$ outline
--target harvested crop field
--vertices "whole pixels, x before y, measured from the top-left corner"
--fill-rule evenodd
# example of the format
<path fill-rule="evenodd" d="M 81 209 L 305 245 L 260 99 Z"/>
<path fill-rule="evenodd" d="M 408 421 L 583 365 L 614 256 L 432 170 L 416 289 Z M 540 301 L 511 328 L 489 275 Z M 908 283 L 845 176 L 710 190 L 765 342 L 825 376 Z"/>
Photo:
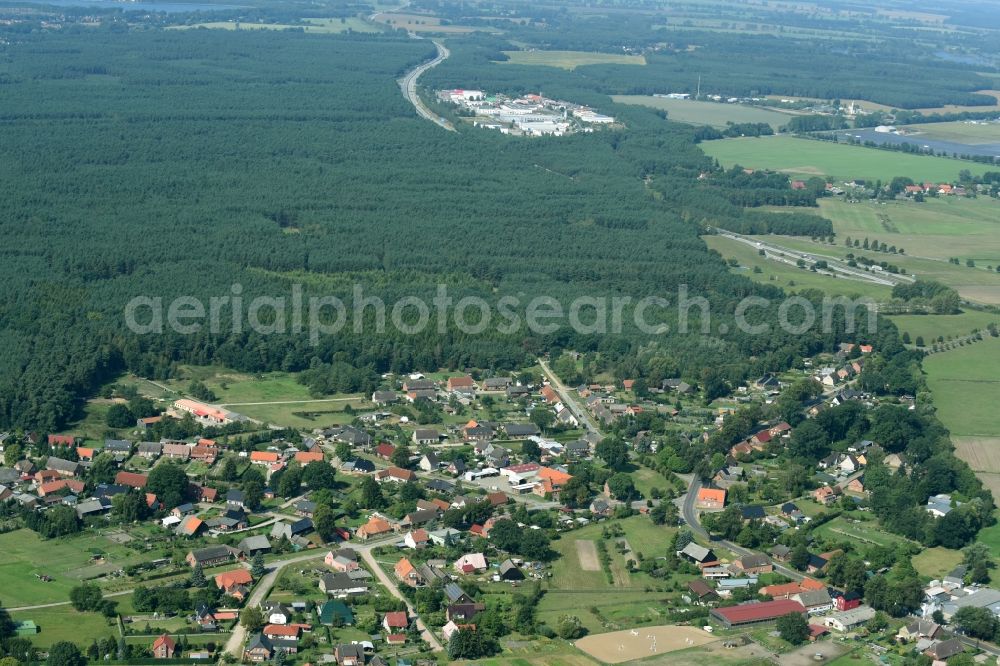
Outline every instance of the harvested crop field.
<path fill-rule="evenodd" d="M 956 450 L 956 456 L 968 463 L 971 469 L 976 472 L 982 472 L 996 474 L 1000 474 L 1000 437 L 952 437 Z"/>
<path fill-rule="evenodd" d="M 595 542 L 590 540 L 577 540 L 576 547 L 581 569 L 584 571 L 600 571 L 601 569 Z"/>
<path fill-rule="evenodd" d="M 687 626 L 665 625 L 591 635 L 579 640 L 575 644 L 577 648 L 602 662 L 616 664 L 707 644 L 719 639 L 699 628 Z"/>

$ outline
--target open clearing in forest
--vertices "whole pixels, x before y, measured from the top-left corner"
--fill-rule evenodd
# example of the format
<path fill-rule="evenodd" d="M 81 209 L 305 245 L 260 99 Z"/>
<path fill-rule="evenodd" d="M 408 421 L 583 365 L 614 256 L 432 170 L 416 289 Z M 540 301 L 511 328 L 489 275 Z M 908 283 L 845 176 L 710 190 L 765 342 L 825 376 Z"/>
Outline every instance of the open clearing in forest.
<path fill-rule="evenodd" d="M 553 67 L 571 70 L 581 66 L 600 64 L 627 65 L 645 65 L 646 61 L 643 56 L 579 51 L 537 50 L 529 51 L 503 51 L 509 59 L 503 62 L 510 64 Z"/>

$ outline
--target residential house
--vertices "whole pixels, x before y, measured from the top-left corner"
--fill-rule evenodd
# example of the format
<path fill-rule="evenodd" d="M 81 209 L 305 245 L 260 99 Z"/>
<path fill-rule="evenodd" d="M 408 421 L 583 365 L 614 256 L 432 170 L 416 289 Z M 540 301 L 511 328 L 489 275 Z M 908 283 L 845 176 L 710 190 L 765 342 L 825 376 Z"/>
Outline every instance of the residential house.
<path fill-rule="evenodd" d="M 46 462 L 46 469 L 54 471 L 61 476 L 68 477 L 74 477 L 80 473 L 80 465 L 76 462 L 67 460 L 53 456 L 49 456 Z"/>
<path fill-rule="evenodd" d="M 931 620 L 923 619 L 918 619 L 900 627 L 896 635 L 897 641 L 904 642 L 914 642 L 921 639 L 936 640 L 941 634 L 941 626 Z"/>
<path fill-rule="evenodd" d="M 838 611 L 846 611 L 856 608 L 861 605 L 862 598 L 860 594 L 853 591 L 844 592 L 837 590 L 831 592 L 833 599 L 834 608 Z"/>
<path fill-rule="evenodd" d="M 137 455 L 148 460 L 154 460 L 161 455 L 163 448 L 162 442 L 139 442 L 137 449 Z"/>
<path fill-rule="evenodd" d="M 965 651 L 965 645 L 960 638 L 957 637 L 938 642 L 933 645 L 924 651 L 923 654 L 937 661 L 945 661 Z"/>
<path fill-rule="evenodd" d="M 467 376 L 452 377 L 447 380 L 446 387 L 447 391 L 452 392 L 462 390 L 475 389 L 475 382 L 471 376 L 465 375 Z"/>
<path fill-rule="evenodd" d="M 115 477 L 115 483 L 137 489 L 144 489 L 148 480 L 148 476 L 147 475 L 124 471 L 119 471 Z"/>
<path fill-rule="evenodd" d="M 398 394 L 394 391 L 390 390 L 378 390 L 373 392 L 372 397 L 372 402 L 378 405 L 382 406 L 398 402 L 399 398 Z"/>
<path fill-rule="evenodd" d="M 346 548 L 336 551 L 332 551 L 328 552 L 324 559 L 324 563 L 336 571 L 341 572 L 347 572 L 356 570 L 360 568 L 355 551 Z"/>
<path fill-rule="evenodd" d="M 431 451 L 422 456 L 418 464 L 420 469 L 426 472 L 432 472 L 437 470 L 440 466 L 440 462 L 437 454 Z"/>
<path fill-rule="evenodd" d="M 464 574 L 485 571 L 488 566 L 485 556 L 481 553 L 470 553 L 464 555 L 454 562 L 453 568 L 456 572 Z"/>
<path fill-rule="evenodd" d="M 162 455 L 167 458 L 172 459 L 188 460 L 190 458 L 191 448 L 188 444 L 181 442 L 165 442 L 162 446 Z"/>
<path fill-rule="evenodd" d="M 823 505 L 828 505 L 833 503 L 842 493 L 840 487 L 835 485 L 836 486 L 823 486 L 814 490 L 812 494 L 814 499 L 819 503 Z"/>
<path fill-rule="evenodd" d="M 429 540 L 429 536 L 427 530 L 421 529 L 408 531 L 404 537 L 404 543 L 407 548 L 414 549 L 418 549 L 427 547 Z"/>
<path fill-rule="evenodd" d="M 387 442 L 382 442 L 375 447 L 374 452 L 376 456 L 385 460 L 390 460 L 397 449 Z"/>
<path fill-rule="evenodd" d="M 436 429 L 418 428 L 414 430 L 412 438 L 417 445 L 427 445 L 436 444 L 439 442 L 440 436 Z"/>
<path fill-rule="evenodd" d="M 177 648 L 175 641 L 168 634 L 161 634 L 153 643 L 151 649 L 152 654 L 155 659 L 173 659 Z"/>
<path fill-rule="evenodd" d="M 790 598 L 802 604 L 806 609 L 809 614 L 813 614 L 825 612 L 834 607 L 831 597 L 826 589 L 803 591 L 791 596 Z"/>
<path fill-rule="evenodd" d="M 409 627 L 410 621 L 406 611 L 398 611 L 394 612 L 389 612 L 384 615 L 382 625 L 386 632 L 391 634 L 404 632 Z"/>
<path fill-rule="evenodd" d="M 392 466 L 388 468 L 375 473 L 375 480 L 380 483 L 386 482 L 397 483 L 410 483 L 417 479 L 413 471 Z"/>
<path fill-rule="evenodd" d="M 358 644 L 338 644 L 334 650 L 334 657 L 338 666 L 364 666 L 365 662 L 365 655 L 362 646 Z"/>
<path fill-rule="evenodd" d="M 336 598 L 345 598 L 367 593 L 368 591 L 368 585 L 361 579 L 354 578 L 347 573 L 339 573 L 327 574 L 321 577 L 319 584 L 319 588 L 329 596 Z"/>
<path fill-rule="evenodd" d="M 188 515 L 183 518 L 176 528 L 176 533 L 181 536 L 193 537 L 200 533 L 206 526 L 204 522 L 201 519 L 194 515 Z"/>
<path fill-rule="evenodd" d="M 363 525 L 356 530 L 356 536 L 363 541 L 365 541 L 373 537 L 381 536 L 390 533 L 393 529 L 389 522 L 380 516 L 373 515 L 365 525 Z"/>
<path fill-rule="evenodd" d="M 352 626 L 354 623 L 354 617 L 350 607 L 340 600 L 334 599 L 325 602 L 319 606 L 318 612 L 320 623 L 325 626 Z"/>
<path fill-rule="evenodd" d="M 766 556 L 762 554 L 745 555 L 733 561 L 730 567 L 733 571 L 735 575 L 752 575 L 764 573 L 769 573 L 773 571 L 773 566 Z"/>
<path fill-rule="evenodd" d="M 702 604 L 718 600 L 719 596 L 714 589 L 707 584 L 703 579 L 696 579 L 687 583 L 692 600 L 696 603 Z"/>
<path fill-rule="evenodd" d="M 935 518 L 940 518 L 950 513 L 953 508 L 953 502 L 951 496 L 947 494 L 939 494 L 928 498 L 925 510 Z M 962 504 L 954 501 L 954 506 L 959 506 Z"/>
<path fill-rule="evenodd" d="M 702 509 L 724 509 L 727 491 L 723 489 L 701 487 L 698 491 L 696 499 L 696 507 Z"/>
<path fill-rule="evenodd" d="M 239 550 L 225 545 L 218 545 L 190 551 L 185 559 L 191 567 L 201 564 L 205 568 L 216 566 L 229 562 L 237 558 L 241 554 Z"/>
<path fill-rule="evenodd" d="M 215 576 L 214 580 L 218 589 L 225 591 L 238 585 L 250 586 L 253 582 L 253 578 L 249 570 L 243 568 L 239 568 L 230 571 L 221 573 Z"/>
<path fill-rule="evenodd" d="M 258 633 L 251 636 L 248 640 L 243 652 L 243 659 L 248 662 L 255 663 L 260 663 L 270 661 L 274 654 L 274 649 L 271 641 L 261 634 Z"/>
<path fill-rule="evenodd" d="M 313 523 L 311 519 L 307 518 L 303 518 L 293 523 L 289 523 L 282 521 L 276 522 L 272 527 L 270 534 L 271 538 L 280 539 L 284 538 L 291 542 L 294 537 L 305 535 L 313 530 Z"/>
<path fill-rule="evenodd" d="M 248 557 L 252 557 L 258 553 L 268 553 L 272 548 L 267 536 L 261 535 L 257 536 L 251 536 L 244 539 L 238 544 L 239 549 Z"/>
<path fill-rule="evenodd" d="M 715 555 L 712 550 L 694 542 L 689 542 L 682 550 L 677 552 L 678 556 L 683 557 L 703 568 L 718 564 L 718 559 Z"/>
<path fill-rule="evenodd" d="M 503 428 L 507 438 L 513 440 L 524 439 L 531 437 L 538 436 L 540 433 L 538 426 L 533 423 L 511 423 L 503 425 Z"/>
<path fill-rule="evenodd" d="M 266 601 L 261 604 L 261 609 L 263 613 L 265 622 L 273 625 L 282 625 L 287 624 L 291 621 L 292 615 L 292 611 L 284 603 L 276 601 Z"/>

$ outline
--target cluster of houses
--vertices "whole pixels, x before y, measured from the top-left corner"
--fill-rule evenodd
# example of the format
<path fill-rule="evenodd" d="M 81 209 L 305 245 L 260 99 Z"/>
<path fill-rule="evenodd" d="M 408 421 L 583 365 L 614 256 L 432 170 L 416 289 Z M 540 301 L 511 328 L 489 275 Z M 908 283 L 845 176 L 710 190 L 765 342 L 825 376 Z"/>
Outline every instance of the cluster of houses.
<path fill-rule="evenodd" d="M 779 617 L 796 611 L 810 620 L 811 639 L 815 640 L 829 631 L 850 632 L 874 617 L 875 609 L 862 605 L 860 595 L 831 588 L 813 578 L 805 577 L 798 581 L 765 586 L 758 589 L 758 594 L 769 597 L 770 601 L 756 601 L 728 607 L 712 608 L 711 617 L 728 629 L 775 622 Z M 692 603 L 711 605 L 720 600 L 731 597 L 735 590 L 756 589 L 760 575 L 774 572 L 774 563 L 764 554 L 747 554 L 723 565 L 710 548 L 691 542 L 677 552 L 678 556 L 698 566 L 703 576 L 688 583 L 688 594 Z M 815 557 L 808 570 L 813 573 L 822 572 L 833 553 Z M 778 546 L 771 552 L 775 559 L 788 558 L 788 547 Z"/>

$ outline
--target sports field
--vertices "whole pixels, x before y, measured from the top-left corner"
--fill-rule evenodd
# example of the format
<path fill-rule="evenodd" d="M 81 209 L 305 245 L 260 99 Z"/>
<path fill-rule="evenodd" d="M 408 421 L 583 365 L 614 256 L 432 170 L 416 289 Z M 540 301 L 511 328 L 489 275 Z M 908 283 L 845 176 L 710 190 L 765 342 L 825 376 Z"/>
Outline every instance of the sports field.
<path fill-rule="evenodd" d="M 767 123 L 776 129 L 786 124 L 792 116 L 788 114 L 758 107 L 740 104 L 728 104 L 690 100 L 683 100 L 641 95 L 613 95 L 612 99 L 617 103 L 644 106 L 667 111 L 669 120 L 697 125 L 709 125 L 723 129 L 728 122 L 739 123 Z"/>
<path fill-rule="evenodd" d="M 737 164 L 746 168 L 769 169 L 800 177 L 828 176 L 841 181 L 854 179 L 879 180 L 888 181 L 897 176 L 907 176 L 917 181 L 954 181 L 963 168 L 975 173 L 983 173 L 985 165 L 940 157 L 923 156 L 786 136 L 778 135 L 769 137 L 728 139 L 699 143 L 703 150 L 727 167 Z"/>
<path fill-rule="evenodd" d="M 534 50 L 530 51 L 503 51 L 508 57 L 507 64 L 542 66 L 554 67 L 571 70 L 581 66 L 600 64 L 629 65 L 646 65 L 645 57 L 638 55 L 631 55 L 576 51 L 547 51 Z"/>
<path fill-rule="evenodd" d="M 687 626 L 665 625 L 654 627 L 645 627 L 634 630 L 627 630 L 586 636 L 575 643 L 576 647 L 603 662 L 615 664 L 648 657 L 653 657 L 659 654 L 698 646 L 717 641 L 718 637 L 712 635 L 699 628 Z"/>
<path fill-rule="evenodd" d="M 983 340 L 951 351 L 932 355 L 925 359 L 923 365 L 939 418 L 955 437 L 1000 438 L 1000 421 L 996 417 L 996 405 L 1000 403 L 1000 338 L 987 337 Z M 963 458 L 968 454 L 970 465 L 975 459 L 971 454 L 973 443 L 958 452 Z M 995 446 L 995 442 L 985 441 L 974 448 L 982 447 L 985 452 Z"/>

